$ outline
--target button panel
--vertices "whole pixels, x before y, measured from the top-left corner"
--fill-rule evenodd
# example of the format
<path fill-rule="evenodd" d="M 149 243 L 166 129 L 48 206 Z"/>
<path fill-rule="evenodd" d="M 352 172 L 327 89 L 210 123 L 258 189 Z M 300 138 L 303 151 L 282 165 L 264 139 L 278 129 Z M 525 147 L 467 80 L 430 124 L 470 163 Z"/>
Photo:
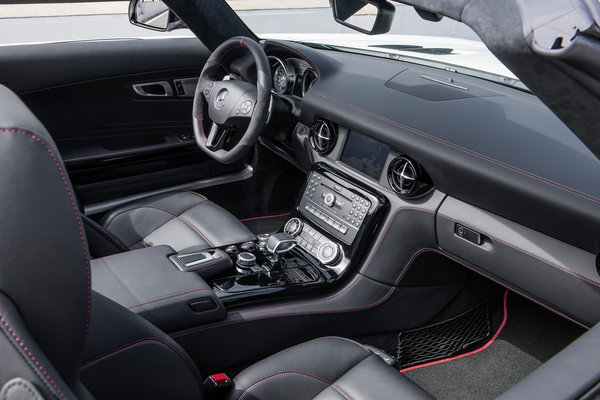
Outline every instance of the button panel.
<path fill-rule="evenodd" d="M 351 244 L 362 225 L 375 206 L 366 194 L 361 194 L 361 189 L 346 182 L 338 182 L 314 170 L 308 178 L 299 207 L 299 211 L 311 220 L 347 244 Z"/>

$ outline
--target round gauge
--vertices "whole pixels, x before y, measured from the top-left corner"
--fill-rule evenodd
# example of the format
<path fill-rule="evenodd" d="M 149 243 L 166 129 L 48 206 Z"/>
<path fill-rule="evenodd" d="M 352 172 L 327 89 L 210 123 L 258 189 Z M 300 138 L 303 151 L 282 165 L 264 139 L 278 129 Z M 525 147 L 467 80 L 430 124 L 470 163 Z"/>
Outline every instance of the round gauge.
<path fill-rule="evenodd" d="M 307 69 L 304 73 L 303 75 L 302 84 L 302 96 L 304 96 L 309 89 L 315 84 L 317 79 L 317 75 L 315 71 L 311 69 Z"/>
<path fill-rule="evenodd" d="M 276 93 L 283 94 L 287 90 L 288 82 L 288 74 L 286 69 L 284 65 L 278 65 L 274 73 L 273 78 L 273 88 Z"/>

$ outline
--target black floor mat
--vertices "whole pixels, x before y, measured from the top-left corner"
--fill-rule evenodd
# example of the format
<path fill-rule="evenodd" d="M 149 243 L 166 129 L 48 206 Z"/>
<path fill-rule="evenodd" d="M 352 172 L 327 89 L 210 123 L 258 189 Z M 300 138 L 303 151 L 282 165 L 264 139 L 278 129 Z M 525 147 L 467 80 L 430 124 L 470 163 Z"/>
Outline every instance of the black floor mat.
<path fill-rule="evenodd" d="M 446 362 L 405 371 L 404 374 L 433 396 L 439 400 L 451 399 L 482 400 L 495 398 L 510 388 L 555 354 L 561 350 L 583 333 L 583 329 L 532 303 L 517 295 L 510 293 L 507 302 L 508 309 L 506 323 L 497 339 L 482 351 L 470 353 L 466 356 Z"/>
<path fill-rule="evenodd" d="M 491 328 L 487 302 L 483 302 L 469 310 L 448 320 L 424 327 L 401 332 L 398 336 L 397 358 L 399 367 L 403 368 L 453 356 L 463 352 L 471 346 L 490 336 Z"/>

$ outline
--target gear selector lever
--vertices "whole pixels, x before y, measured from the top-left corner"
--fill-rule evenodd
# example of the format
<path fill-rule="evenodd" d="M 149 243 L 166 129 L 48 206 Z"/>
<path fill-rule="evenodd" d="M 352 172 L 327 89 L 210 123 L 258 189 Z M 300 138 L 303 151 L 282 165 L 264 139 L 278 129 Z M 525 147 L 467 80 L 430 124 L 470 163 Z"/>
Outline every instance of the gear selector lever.
<path fill-rule="evenodd" d="M 267 252 L 271 254 L 271 262 L 275 265 L 279 262 L 281 254 L 287 253 L 293 249 L 297 244 L 296 239 L 288 233 L 282 232 L 280 233 L 276 233 L 271 235 L 268 240 L 266 244 L 266 248 Z"/>

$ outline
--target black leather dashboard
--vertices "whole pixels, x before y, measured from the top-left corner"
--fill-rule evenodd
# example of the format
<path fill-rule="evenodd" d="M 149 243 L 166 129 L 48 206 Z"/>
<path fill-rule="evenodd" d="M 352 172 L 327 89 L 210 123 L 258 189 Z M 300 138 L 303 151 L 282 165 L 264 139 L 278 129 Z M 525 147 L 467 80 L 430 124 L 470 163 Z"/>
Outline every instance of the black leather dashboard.
<path fill-rule="evenodd" d="M 374 57 L 311 48 L 299 44 L 267 42 L 267 46 L 285 46 L 289 52 L 306 58 L 318 72 L 319 80 L 304 97 L 299 118 L 305 125 L 310 125 L 320 116 L 348 128 L 356 129 L 414 158 L 425 167 L 437 189 L 458 199 L 504 217 L 595 254 L 600 250 L 600 163 L 570 131 L 534 95 L 479 79 L 425 66 Z M 449 79 L 469 88 L 468 93 L 454 96 L 447 93 L 448 87 L 425 79 L 403 86 L 402 74 Z"/>

